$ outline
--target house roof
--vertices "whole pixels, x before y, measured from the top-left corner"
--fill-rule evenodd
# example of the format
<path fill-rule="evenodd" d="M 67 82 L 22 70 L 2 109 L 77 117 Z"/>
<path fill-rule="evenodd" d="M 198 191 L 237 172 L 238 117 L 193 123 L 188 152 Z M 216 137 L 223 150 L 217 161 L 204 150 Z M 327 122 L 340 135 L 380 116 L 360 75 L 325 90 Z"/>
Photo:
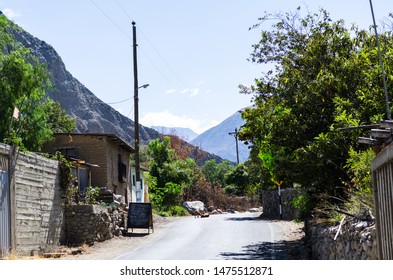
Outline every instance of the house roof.
<path fill-rule="evenodd" d="M 87 133 L 55 133 L 55 135 L 61 135 L 80 136 L 96 136 L 105 137 L 109 139 L 112 142 L 120 146 L 126 150 L 131 153 L 135 152 L 135 149 L 128 144 L 123 140 L 114 134 Z"/>
<path fill-rule="evenodd" d="M 140 165 L 140 170 L 145 171 L 151 172 L 150 171 L 150 169 L 144 166 Z M 132 167 L 136 167 L 135 162 L 132 162 L 131 165 Z"/>

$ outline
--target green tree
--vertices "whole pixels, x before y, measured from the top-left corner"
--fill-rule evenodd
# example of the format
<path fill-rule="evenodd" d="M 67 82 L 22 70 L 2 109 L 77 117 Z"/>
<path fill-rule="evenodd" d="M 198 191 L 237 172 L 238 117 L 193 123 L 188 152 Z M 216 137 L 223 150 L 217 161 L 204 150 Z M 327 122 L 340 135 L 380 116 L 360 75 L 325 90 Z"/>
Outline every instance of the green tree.
<path fill-rule="evenodd" d="M 253 95 L 254 106 L 243 111 L 242 116 L 246 121 L 240 132 L 240 139 L 252 144 L 253 154 L 258 155 L 264 170 L 260 180 L 265 189 L 281 183 L 285 186 L 291 186 L 295 183 L 301 185 L 313 198 L 325 192 L 331 196 L 342 196 L 350 185 L 342 182 L 350 182 L 351 178 L 346 165 L 350 148 L 363 149 L 356 143 L 361 131 L 355 130 L 343 132 L 337 128 L 374 123 L 384 118 L 385 107 L 381 76 L 375 44 L 375 37 L 365 30 L 360 30 L 355 26 L 347 29 L 342 20 L 332 21 L 327 11 L 322 9 L 317 13 L 302 17 L 299 8 L 298 12 L 272 15 L 267 13 L 254 28 L 259 28 L 269 20 L 276 20 L 270 29 L 262 30 L 260 41 L 254 45 L 251 60 L 256 63 L 270 64 L 274 68 L 269 71 L 250 88 L 241 87 L 242 91 Z M 384 52 L 389 87 L 393 86 L 391 58 L 393 41 L 391 33 L 385 33 L 380 36 Z"/>
<path fill-rule="evenodd" d="M 226 174 L 234 170 L 235 167 L 233 165 L 230 161 L 226 160 L 218 164 L 215 160 L 209 160 L 205 162 L 205 163 L 202 167 L 202 173 L 205 177 L 205 178 L 210 184 L 214 185 L 218 185 L 222 187 L 225 187 L 226 183 L 225 182 L 225 178 Z"/>
<path fill-rule="evenodd" d="M 50 80 L 45 67 L 25 48 L 20 45 L 13 39 L 11 31 L 17 27 L 0 14 L 0 105 L 0 141 L 16 145 L 23 149 L 39 151 L 45 143 L 51 140 L 54 132 L 66 132 L 74 129 L 73 120 L 66 116 L 65 112 L 60 109 L 59 105 L 45 97 L 47 91 L 51 86 Z M 18 110 L 19 114 L 17 118 L 13 117 L 14 110 Z"/>
<path fill-rule="evenodd" d="M 218 165 L 215 160 L 207 160 L 202 167 L 202 173 L 207 181 L 211 183 L 212 184 L 214 184 L 218 182 Z"/>
<path fill-rule="evenodd" d="M 227 173 L 225 177 L 226 185 L 230 186 L 229 190 L 235 194 L 240 196 L 244 196 L 246 193 L 246 189 L 249 183 L 249 175 L 247 171 L 247 169 L 244 163 L 240 163 L 232 172 Z"/>
<path fill-rule="evenodd" d="M 69 116 L 67 115 L 66 111 L 62 109 L 60 103 L 54 101 L 50 99 L 48 99 L 43 103 L 43 107 L 44 111 L 48 118 L 48 123 L 50 128 L 53 133 L 65 133 L 74 131 L 76 126 L 75 125 L 75 120 Z"/>
<path fill-rule="evenodd" d="M 147 155 L 150 161 L 150 182 L 149 189 L 152 201 L 156 208 L 164 211 L 170 209 L 171 207 L 179 204 L 183 193 L 184 188 L 192 183 L 193 168 L 197 165 L 191 160 L 182 161 L 177 159 L 174 150 L 168 148 L 170 143 L 170 137 L 166 137 L 161 140 L 157 139 L 150 142 L 147 149 Z"/>

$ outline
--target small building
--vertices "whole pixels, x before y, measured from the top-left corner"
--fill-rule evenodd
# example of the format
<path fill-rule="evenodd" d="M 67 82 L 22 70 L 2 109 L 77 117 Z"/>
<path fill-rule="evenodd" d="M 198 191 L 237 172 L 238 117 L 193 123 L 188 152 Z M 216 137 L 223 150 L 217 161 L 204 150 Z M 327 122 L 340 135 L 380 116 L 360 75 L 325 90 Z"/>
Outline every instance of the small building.
<path fill-rule="evenodd" d="M 141 189 L 137 190 L 135 184 L 135 168 L 130 165 L 130 156 L 135 150 L 128 144 L 114 134 L 93 134 L 63 133 L 59 133 L 54 135 L 55 140 L 44 147 L 45 152 L 53 154 L 56 152 L 60 152 L 67 157 L 83 161 L 85 164 L 81 165 L 76 169 L 77 173 L 79 188 L 83 190 L 85 183 L 90 184 L 94 187 L 105 188 L 113 192 L 113 194 L 122 196 L 122 202 L 127 204 L 130 202 L 145 202 L 147 190 L 145 187 L 143 172 L 144 168 L 141 168 Z"/>
<path fill-rule="evenodd" d="M 148 188 L 146 182 L 145 184 L 144 171 L 147 172 L 151 171 L 146 167 L 140 166 L 140 171 L 141 187 L 138 189 L 136 185 L 136 169 L 134 164 L 132 164 L 131 167 L 131 174 L 132 192 L 131 196 L 132 198 L 132 202 L 147 202 L 149 201 L 148 194 Z"/>

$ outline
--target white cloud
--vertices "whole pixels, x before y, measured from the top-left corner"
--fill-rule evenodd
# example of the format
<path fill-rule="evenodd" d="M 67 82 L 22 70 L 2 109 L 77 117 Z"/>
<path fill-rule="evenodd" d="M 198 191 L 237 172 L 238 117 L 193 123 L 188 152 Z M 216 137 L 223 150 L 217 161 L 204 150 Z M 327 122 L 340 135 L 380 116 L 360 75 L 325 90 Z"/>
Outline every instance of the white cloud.
<path fill-rule="evenodd" d="M 187 89 L 189 88 L 185 89 L 184 89 L 179 92 L 182 94 L 186 94 L 190 97 L 193 97 L 198 95 L 200 91 L 200 89 L 199 88 L 195 88 Z"/>
<path fill-rule="evenodd" d="M 198 95 L 199 93 L 199 89 L 197 88 L 193 88 L 195 89 L 191 89 L 190 92 L 190 97 L 193 97 Z"/>
<path fill-rule="evenodd" d="M 205 120 L 192 117 L 184 115 L 180 116 L 175 115 L 167 111 L 160 112 L 152 112 L 144 114 L 141 118 L 140 123 L 146 126 L 157 126 L 174 127 L 178 127 L 189 128 L 198 133 L 201 133 L 214 126 L 218 124 L 218 121 L 213 120 Z"/>
<path fill-rule="evenodd" d="M 12 9 L 6 8 L 2 10 L 3 14 L 9 19 L 11 20 L 22 15 L 20 12 L 14 11 Z"/>
<path fill-rule="evenodd" d="M 165 94 L 171 94 L 176 92 L 178 90 L 174 89 L 169 89 L 165 91 Z"/>

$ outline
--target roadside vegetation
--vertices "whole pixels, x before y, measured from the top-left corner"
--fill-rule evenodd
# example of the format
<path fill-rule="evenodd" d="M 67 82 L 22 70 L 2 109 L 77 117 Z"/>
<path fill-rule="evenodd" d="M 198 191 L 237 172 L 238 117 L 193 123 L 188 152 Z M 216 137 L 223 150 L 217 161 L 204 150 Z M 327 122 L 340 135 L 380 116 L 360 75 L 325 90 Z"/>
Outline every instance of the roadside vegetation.
<path fill-rule="evenodd" d="M 150 169 L 148 180 L 150 198 L 156 212 L 161 215 L 166 216 L 177 215 L 187 215 L 186 210 L 180 205 L 185 201 L 199 200 L 205 203 L 206 206 L 213 206 L 225 210 L 231 208 L 239 210 L 245 210 L 252 206 L 257 201 L 256 192 L 246 191 L 255 189 L 248 186 L 248 181 L 243 179 L 247 177 L 243 172 L 241 168 L 228 161 L 218 163 L 214 160 L 208 160 L 202 166 L 198 166 L 195 161 L 187 156 L 184 150 L 188 146 L 179 145 L 179 139 L 175 136 L 166 136 L 161 139 L 154 140 L 149 143 L 147 149 L 147 164 Z"/>
<path fill-rule="evenodd" d="M 246 165 L 262 167 L 258 175 L 261 189 L 274 189 L 278 187 L 298 187 L 300 195 L 294 202 L 304 216 L 311 215 L 339 219 L 342 212 L 354 215 L 361 211 L 372 208 L 370 165 L 374 153 L 369 146 L 358 143 L 358 137 L 367 135 L 368 131 L 364 131 L 360 129 L 344 130 L 342 128 L 379 123 L 387 118 L 385 98 L 374 30 L 361 30 L 355 24 L 347 28 L 342 20 L 333 21 L 326 10 L 321 9 L 316 13 L 308 13 L 304 15 L 300 7 L 294 12 L 271 14 L 265 14 L 252 28 L 261 30 L 260 40 L 254 44 L 250 59 L 253 63 L 271 66 L 252 86 L 240 86 L 242 93 L 252 96 L 253 106 L 242 111 L 242 116 L 247 123 L 241 128 L 239 138 L 252 146 L 251 156 Z M 393 85 L 393 59 L 392 14 L 379 29 L 379 36 L 386 75 L 387 88 L 391 89 Z"/>

